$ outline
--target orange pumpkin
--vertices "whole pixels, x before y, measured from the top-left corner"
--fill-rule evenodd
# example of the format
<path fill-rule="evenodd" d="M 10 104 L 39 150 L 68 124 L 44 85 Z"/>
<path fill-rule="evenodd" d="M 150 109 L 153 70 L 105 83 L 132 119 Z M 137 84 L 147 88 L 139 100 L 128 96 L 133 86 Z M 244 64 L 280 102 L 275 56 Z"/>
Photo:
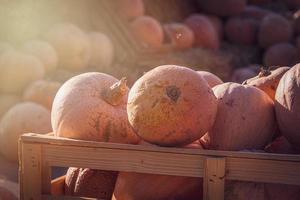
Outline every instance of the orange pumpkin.
<path fill-rule="evenodd" d="M 208 85 L 212 88 L 215 86 L 223 83 L 223 81 L 218 77 L 212 73 L 205 71 L 197 71 L 198 75 L 199 73 L 203 79 L 207 81 Z"/>
<path fill-rule="evenodd" d="M 23 94 L 23 100 L 28 101 L 32 101 L 38 103 L 51 110 L 53 101 L 56 94 L 58 90 L 61 86 L 61 83 L 52 81 L 40 80 L 39 80 L 30 84 L 26 89 Z"/>
<path fill-rule="evenodd" d="M 243 84 L 248 85 L 254 86 L 260 89 L 270 96 L 269 97 L 273 100 L 275 100 L 275 93 L 278 85 L 281 78 L 290 68 L 291 67 L 282 67 L 272 70 L 269 69 L 271 68 L 265 69 L 262 68 L 261 71 L 258 76 L 251 78 L 245 81 Z"/>
<path fill-rule="evenodd" d="M 53 103 L 51 117 L 53 131 L 57 136 L 71 138 L 86 140 L 108 142 L 133 143 L 137 143 L 139 140 L 137 136 L 133 131 L 128 122 L 126 109 L 128 88 L 127 88 L 125 79 L 119 81 L 115 78 L 107 74 L 95 72 L 89 72 L 74 77 L 65 82 L 59 90 L 56 95 Z"/>
<path fill-rule="evenodd" d="M 128 117 L 130 123 L 139 136 L 147 142 L 164 146 L 178 146 L 190 143 L 198 139 L 211 128 L 216 116 L 217 108 L 217 104 L 216 99 L 206 81 L 195 71 L 185 67 L 170 65 L 164 65 L 155 68 L 146 73 L 135 82 L 129 93 L 127 109 Z"/>
<path fill-rule="evenodd" d="M 277 88 L 275 98 L 275 104 L 276 116 L 279 127 L 280 130 L 290 143 L 299 149 L 300 141 L 300 131 L 299 133 L 300 127 L 300 63 L 294 66 L 282 76 Z"/>
<path fill-rule="evenodd" d="M 18 139 L 21 134 L 31 132 L 44 134 L 52 131 L 51 126 L 50 117 L 50 113 L 47 109 L 40 105 L 32 102 L 23 102 L 17 104 L 9 109 L 6 113 L 2 118 L 0 124 L 0 148 L 1 152 L 4 156 L 10 160 L 17 161 L 18 159 Z"/>
<path fill-rule="evenodd" d="M 0 120 L 1 118 L 11 107 L 19 102 L 20 102 L 20 97 L 15 95 L 5 94 L 0 94 Z"/>
<path fill-rule="evenodd" d="M 213 88 L 214 93 L 218 100 L 218 111 L 216 119 L 212 129 L 208 131 L 210 149 L 223 150 L 233 150 L 256 149 L 262 149 L 267 143 L 271 141 L 275 128 L 275 118 L 273 101 L 262 91 L 252 86 L 248 86 L 235 83 L 223 83 L 225 84 L 218 85 Z"/>

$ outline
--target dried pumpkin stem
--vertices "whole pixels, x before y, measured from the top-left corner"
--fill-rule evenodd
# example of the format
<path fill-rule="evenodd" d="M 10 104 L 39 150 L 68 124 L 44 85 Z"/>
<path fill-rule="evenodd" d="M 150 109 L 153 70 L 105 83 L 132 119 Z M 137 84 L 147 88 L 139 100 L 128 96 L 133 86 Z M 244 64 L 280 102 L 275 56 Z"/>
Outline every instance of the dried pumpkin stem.
<path fill-rule="evenodd" d="M 110 104 L 114 106 L 120 105 L 123 100 L 124 94 L 125 96 L 128 91 L 128 88 L 126 84 L 127 82 L 127 80 L 124 76 L 122 79 L 114 84 L 109 88 L 103 92 L 102 96 L 105 101 Z"/>
<path fill-rule="evenodd" d="M 267 76 L 271 74 L 270 68 L 268 67 L 261 67 L 261 69 L 259 70 L 261 70 L 258 75 L 259 77 L 263 77 Z"/>

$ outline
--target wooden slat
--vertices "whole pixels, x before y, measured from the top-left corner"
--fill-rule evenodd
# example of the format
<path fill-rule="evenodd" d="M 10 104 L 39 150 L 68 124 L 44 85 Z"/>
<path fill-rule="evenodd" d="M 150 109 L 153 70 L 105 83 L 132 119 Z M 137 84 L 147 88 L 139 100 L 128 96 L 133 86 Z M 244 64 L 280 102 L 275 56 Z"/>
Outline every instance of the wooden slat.
<path fill-rule="evenodd" d="M 93 198 L 81 197 L 65 196 L 56 196 L 46 195 L 42 195 L 42 200 L 100 200 L 102 199 Z"/>
<path fill-rule="evenodd" d="M 53 136 L 37 134 L 32 133 L 28 133 L 21 136 L 21 140 L 24 142 L 28 142 L 46 144 L 50 144 L 66 146 L 73 146 L 84 147 L 99 148 L 118 149 L 143 151 L 175 153 L 182 154 L 194 155 L 213 156 L 225 157 L 246 158 L 260 159 L 286 161 L 293 161 L 300 162 L 300 155 L 279 154 L 248 152 L 221 151 L 209 150 L 194 149 L 174 148 L 161 147 L 155 146 L 133 145 L 122 144 L 112 143 L 106 143 L 80 140 L 64 138 L 60 138 Z"/>
<path fill-rule="evenodd" d="M 42 174 L 42 193 L 45 194 L 50 194 L 51 192 L 51 167 L 48 162 L 43 159 L 42 160 L 41 172 Z"/>
<path fill-rule="evenodd" d="M 20 177 L 21 186 L 20 190 L 21 196 L 20 195 L 21 200 L 40 200 L 41 198 L 41 178 L 42 180 L 41 173 L 41 145 L 38 144 L 22 143 L 21 148 L 22 152 L 21 156 Z"/>
<path fill-rule="evenodd" d="M 205 184 L 203 185 L 204 191 L 204 200 L 223 200 L 224 198 L 224 192 L 225 172 L 225 158 L 217 157 L 209 157 L 206 159 L 205 166 L 203 182 Z"/>

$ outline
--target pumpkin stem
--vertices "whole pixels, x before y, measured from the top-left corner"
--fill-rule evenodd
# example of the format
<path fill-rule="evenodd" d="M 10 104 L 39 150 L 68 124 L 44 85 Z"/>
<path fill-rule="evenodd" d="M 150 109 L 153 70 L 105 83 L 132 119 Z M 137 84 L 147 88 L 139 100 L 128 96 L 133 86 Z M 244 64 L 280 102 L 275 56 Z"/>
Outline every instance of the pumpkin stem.
<path fill-rule="evenodd" d="M 259 69 L 262 71 L 259 72 L 258 77 L 263 77 L 267 76 L 271 74 L 270 68 L 268 67 L 264 67 L 264 66 Z"/>
<path fill-rule="evenodd" d="M 123 99 L 124 95 L 128 92 L 128 88 L 126 84 L 127 82 L 127 80 L 124 76 L 121 80 L 112 85 L 109 89 L 105 90 L 104 91 L 102 96 L 105 101 L 110 104 L 114 106 L 120 105 Z"/>
<path fill-rule="evenodd" d="M 173 85 L 172 86 L 168 86 L 166 89 L 166 93 L 169 98 L 173 101 L 176 102 L 180 96 L 181 94 L 181 93 L 180 89 Z"/>

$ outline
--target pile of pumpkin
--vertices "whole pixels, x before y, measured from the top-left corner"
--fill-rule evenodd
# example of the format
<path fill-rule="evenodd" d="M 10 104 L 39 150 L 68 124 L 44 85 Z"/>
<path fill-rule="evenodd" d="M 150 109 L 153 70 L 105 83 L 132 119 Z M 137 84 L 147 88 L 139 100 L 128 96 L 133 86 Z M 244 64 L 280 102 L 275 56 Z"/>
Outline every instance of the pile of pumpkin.
<path fill-rule="evenodd" d="M 126 85 L 126 79 L 119 80 L 107 74 L 95 72 L 85 73 L 74 77 L 67 81 L 59 90 L 54 99 L 51 116 L 52 128 L 56 136 L 85 140 L 143 145 L 154 145 L 172 147 L 240 151 L 248 150 L 264 152 L 296 154 L 300 152 L 299 118 L 300 112 L 300 64 L 291 67 L 280 67 L 273 70 L 264 69 L 255 77 L 246 81 L 242 84 L 229 82 L 224 84 L 219 78 L 212 74 L 204 71 L 195 71 L 186 67 L 171 65 L 159 66 L 147 72 L 135 82 L 130 90 Z M 69 168 L 65 178 L 64 194 L 69 195 L 109 199 L 113 196 L 116 200 L 141 199 L 202 199 L 202 178 L 196 178 L 145 174 L 126 172 L 102 171 L 98 170 L 77 168 Z M 264 199 L 265 195 L 270 199 L 299 199 L 300 187 L 275 184 L 270 184 L 229 181 L 226 185 L 226 199 Z M 283 192 L 277 188 L 284 188 Z"/>

